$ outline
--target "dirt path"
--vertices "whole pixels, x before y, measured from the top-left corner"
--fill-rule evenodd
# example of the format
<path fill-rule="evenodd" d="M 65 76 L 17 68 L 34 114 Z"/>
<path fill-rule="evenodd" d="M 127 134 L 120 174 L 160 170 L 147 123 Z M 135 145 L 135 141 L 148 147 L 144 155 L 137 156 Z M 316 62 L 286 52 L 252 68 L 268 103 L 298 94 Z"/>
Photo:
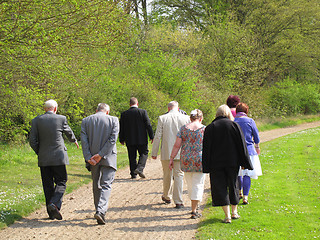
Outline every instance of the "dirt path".
<path fill-rule="evenodd" d="M 128 239 L 132 240 L 145 239 L 155 240 L 162 239 L 181 239 L 186 240 L 195 238 L 198 220 L 190 219 L 190 203 L 185 190 L 184 194 L 185 208 L 181 210 L 174 209 L 174 204 L 164 205 L 161 200 L 162 186 L 162 173 L 160 161 L 149 159 L 145 171 L 147 178 L 144 180 L 134 180 L 128 179 L 129 175 L 128 167 L 117 171 L 116 178 L 114 183 L 108 211 L 106 215 L 106 225 L 97 225 L 96 221 L 93 217 L 94 209 L 92 195 L 91 184 L 84 186 L 70 194 L 66 195 L 64 199 L 63 207 L 61 212 L 64 218 L 62 221 L 52 221 L 47 219 L 46 211 L 44 207 L 19 221 L 5 229 L 0 231 L 0 239 L 61 239 L 65 240 L 72 239 Z M 268 131 L 260 133 L 261 141 L 265 142 L 297 131 L 320 126 L 320 121 L 292 127 Z M 208 196 L 209 192 L 208 176 L 207 176 L 205 196 Z"/>

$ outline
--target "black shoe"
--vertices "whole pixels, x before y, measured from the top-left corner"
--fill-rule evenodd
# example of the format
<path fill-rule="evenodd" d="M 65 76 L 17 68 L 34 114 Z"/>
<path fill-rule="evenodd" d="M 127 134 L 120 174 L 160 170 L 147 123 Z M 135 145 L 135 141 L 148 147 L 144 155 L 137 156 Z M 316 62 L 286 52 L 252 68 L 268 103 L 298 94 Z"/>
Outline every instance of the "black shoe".
<path fill-rule="evenodd" d="M 50 203 L 47 207 L 49 212 L 51 213 L 49 215 L 50 219 L 54 220 L 52 219 L 62 220 L 62 216 L 57 207 L 52 203 Z"/>
<path fill-rule="evenodd" d="M 171 202 L 170 198 L 169 200 L 167 199 L 163 196 L 162 197 L 162 201 L 166 202 L 164 203 L 166 204 L 170 204 Z"/>
<path fill-rule="evenodd" d="M 184 205 L 182 204 L 176 204 L 175 208 L 180 209 L 184 207 Z"/>
<path fill-rule="evenodd" d="M 97 213 L 94 215 L 94 218 L 98 221 L 96 222 L 100 225 L 104 225 L 105 223 L 105 219 L 103 214 L 99 212 L 95 212 Z"/>
<path fill-rule="evenodd" d="M 132 174 L 131 179 L 136 179 L 137 177 L 137 175 L 133 175 Z"/>
<path fill-rule="evenodd" d="M 200 213 L 196 212 L 191 212 L 191 219 L 196 219 L 201 217 L 202 215 Z"/>
<path fill-rule="evenodd" d="M 134 172 L 136 174 L 137 174 L 142 178 L 146 178 L 146 177 L 143 172 L 138 170 L 137 168 Z"/>

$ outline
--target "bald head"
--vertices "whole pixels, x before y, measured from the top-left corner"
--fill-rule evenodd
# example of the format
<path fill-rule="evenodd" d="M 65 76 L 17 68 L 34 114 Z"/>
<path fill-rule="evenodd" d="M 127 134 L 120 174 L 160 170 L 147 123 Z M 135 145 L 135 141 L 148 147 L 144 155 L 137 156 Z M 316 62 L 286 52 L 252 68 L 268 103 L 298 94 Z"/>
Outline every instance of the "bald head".
<path fill-rule="evenodd" d="M 168 111 L 175 109 L 178 110 L 179 106 L 178 107 L 178 102 L 176 101 L 171 101 L 168 105 Z"/>

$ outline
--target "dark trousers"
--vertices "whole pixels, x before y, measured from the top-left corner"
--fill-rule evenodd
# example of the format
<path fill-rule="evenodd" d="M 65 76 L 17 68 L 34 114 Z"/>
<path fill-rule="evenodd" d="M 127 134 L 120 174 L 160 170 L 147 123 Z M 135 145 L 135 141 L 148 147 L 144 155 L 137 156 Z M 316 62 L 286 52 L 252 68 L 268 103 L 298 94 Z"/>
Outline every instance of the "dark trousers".
<path fill-rule="evenodd" d="M 130 173 L 131 177 L 137 175 L 133 172 L 137 169 L 142 172 L 144 170 L 148 156 L 148 145 L 146 144 L 142 145 L 133 145 L 127 146 L 129 162 L 130 164 Z M 136 157 L 137 159 L 137 151 L 139 154 L 139 159 L 137 163 Z"/>
<path fill-rule="evenodd" d="M 67 176 L 66 167 L 65 165 L 62 165 L 58 166 L 52 166 L 40 167 L 42 182 L 44 192 L 46 201 L 46 205 L 50 204 L 51 203 L 55 204 L 59 210 L 61 209 L 62 201 L 63 196 L 66 189 Z"/>
<path fill-rule="evenodd" d="M 234 167 L 236 168 L 228 168 L 216 169 L 211 172 L 210 173 L 210 179 L 212 199 L 212 205 L 215 206 L 223 206 L 232 204 L 233 205 L 237 205 L 239 202 L 239 198 L 238 177 L 239 167 Z"/>

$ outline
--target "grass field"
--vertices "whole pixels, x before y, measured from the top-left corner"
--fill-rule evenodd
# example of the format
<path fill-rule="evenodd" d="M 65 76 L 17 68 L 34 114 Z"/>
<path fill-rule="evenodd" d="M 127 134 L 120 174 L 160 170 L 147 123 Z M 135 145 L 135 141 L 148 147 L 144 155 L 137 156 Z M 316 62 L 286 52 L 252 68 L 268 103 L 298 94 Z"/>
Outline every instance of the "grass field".
<path fill-rule="evenodd" d="M 273 141 L 261 144 L 261 153 L 260 158 L 263 174 L 259 179 L 253 180 L 249 197 L 249 205 L 239 205 L 239 211 L 241 218 L 237 220 L 233 220 L 231 224 L 225 224 L 221 222 L 224 218 L 224 213 L 220 207 L 211 207 L 211 199 L 204 211 L 204 217 L 200 224 L 199 231 L 197 237 L 200 239 L 320 239 L 320 166 L 319 162 L 320 150 L 320 128 L 303 131 L 283 137 Z"/>

